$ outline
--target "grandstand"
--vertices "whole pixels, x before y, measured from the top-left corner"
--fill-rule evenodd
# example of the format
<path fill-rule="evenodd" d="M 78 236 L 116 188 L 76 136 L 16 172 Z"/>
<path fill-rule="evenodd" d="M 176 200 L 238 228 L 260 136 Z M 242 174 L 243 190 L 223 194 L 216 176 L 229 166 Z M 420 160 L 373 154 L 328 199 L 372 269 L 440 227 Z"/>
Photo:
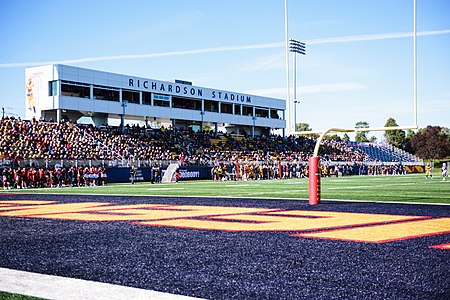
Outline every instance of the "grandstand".
<path fill-rule="evenodd" d="M 273 130 L 285 128 L 285 100 L 271 98 L 231 91 L 195 86 L 191 82 L 183 80 L 165 81 L 100 71 L 59 64 L 51 65 L 29 68 L 25 69 L 26 85 L 26 118 L 63 120 L 77 120 L 83 117 L 90 119 L 97 127 L 112 125 L 120 121 L 123 127 L 126 123 L 138 123 L 155 126 L 162 125 L 177 128 L 191 128 L 196 131 L 201 130 L 205 127 L 213 128 L 215 132 L 224 131 L 236 133 L 268 134 Z"/>
<path fill-rule="evenodd" d="M 361 150 L 369 155 L 370 161 L 389 162 L 412 162 L 423 163 L 423 161 L 417 157 L 407 152 L 392 145 L 384 143 L 380 144 L 376 143 L 364 143 L 350 142 L 348 145 L 356 148 Z"/>
<path fill-rule="evenodd" d="M 189 129 L 166 128 L 154 129 L 136 126 L 127 126 L 125 132 L 116 127 L 100 128 L 89 125 L 75 124 L 71 122 L 62 121 L 58 123 L 34 120 L 27 121 L 11 117 L 2 119 L 0 125 L 0 131 L 2 135 L 0 142 L 0 155 L 3 160 L 82 160 L 107 161 L 122 160 L 137 161 L 170 160 L 199 161 L 206 164 L 219 160 L 265 161 L 263 160 L 297 161 L 306 162 L 311 155 L 316 139 L 301 136 L 297 137 L 292 136 L 284 137 L 276 135 L 252 137 L 225 133 L 216 134 L 212 132 L 195 132 Z M 412 162 L 423 163 L 420 159 L 404 151 L 387 144 L 346 142 L 325 140 L 322 144 L 320 155 L 322 161 L 345 162 Z"/>
<path fill-rule="evenodd" d="M 238 161 L 241 165 L 250 162 L 260 164 L 264 163 L 273 164 L 278 161 L 284 164 L 289 162 L 306 163 L 313 150 L 317 139 L 300 136 L 283 137 L 278 135 L 252 137 L 225 133 L 217 134 L 211 131 L 195 132 L 189 129 L 169 128 L 154 129 L 136 126 L 126 127 L 125 132 L 115 127 L 101 128 L 64 121 L 57 123 L 33 119 L 29 121 L 9 117 L 1 120 L 0 127 L 0 153 L 2 160 L 2 166 L 45 166 L 57 164 L 77 165 L 77 162 L 84 165 L 121 166 L 128 166 L 135 164 L 152 166 L 157 161 L 159 165 L 166 166 L 175 161 L 182 161 L 183 164 L 212 166 L 220 162 L 228 163 Z M 340 163 L 395 162 L 424 164 L 418 159 L 405 152 L 388 145 L 324 140 L 319 154 L 323 163 Z"/>
<path fill-rule="evenodd" d="M 61 166 L 98 168 L 137 167 L 152 168 L 156 165 L 165 168 L 174 162 L 183 166 L 198 166 L 202 170 L 185 170 L 184 174 L 204 173 L 212 176 L 210 170 L 235 165 L 237 173 L 246 171 L 255 173 L 254 178 L 291 178 L 294 168 L 298 174 L 306 174 L 305 168 L 310 157 L 318 154 L 314 147 L 319 140 L 320 145 L 319 158 L 325 168 L 323 174 L 330 175 L 341 166 L 359 165 L 350 172 L 341 172 L 356 175 L 362 165 L 424 164 L 420 160 L 388 145 L 349 143 L 342 141 L 323 140 L 304 136 L 286 136 L 286 104 L 284 100 L 195 86 L 190 82 L 177 80 L 171 82 L 99 71 L 58 64 L 29 68 L 25 71 L 27 95 L 26 100 L 27 121 L 10 117 L 2 119 L 0 145 L 1 167 L 24 168 Z M 91 118 L 93 125 L 75 124 L 82 116 Z M 113 127 L 108 120 L 120 119 L 120 127 Z M 131 121 L 145 125 L 125 125 L 126 120 Z M 274 134 L 278 128 L 283 130 L 283 136 Z M 144 170 L 142 177 L 151 176 L 149 170 Z M 272 168 L 271 172 L 257 172 L 260 167 L 265 170 Z M 124 175 L 121 180 L 129 180 Z M 249 174 L 236 174 L 241 177 Z"/>

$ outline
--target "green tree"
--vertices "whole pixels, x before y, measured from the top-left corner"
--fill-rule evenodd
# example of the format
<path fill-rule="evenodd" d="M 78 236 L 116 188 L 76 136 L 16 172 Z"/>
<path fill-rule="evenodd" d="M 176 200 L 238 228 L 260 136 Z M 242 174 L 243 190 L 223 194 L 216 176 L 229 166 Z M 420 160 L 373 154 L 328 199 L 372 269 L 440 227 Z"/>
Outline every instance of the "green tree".
<path fill-rule="evenodd" d="M 345 142 L 349 142 L 350 140 L 350 138 L 346 132 L 343 136 L 342 140 Z"/>
<path fill-rule="evenodd" d="M 423 159 L 441 159 L 450 156 L 450 142 L 449 137 L 448 130 L 439 126 L 432 126 L 430 125 L 425 128 L 420 129 L 411 139 L 411 144 L 414 151 L 417 156 Z"/>
<path fill-rule="evenodd" d="M 415 134 L 416 133 L 412 130 L 408 130 L 406 134 L 406 136 L 404 146 L 404 150 L 410 153 L 415 153 L 413 148 L 411 142 L 412 139 Z"/>
<path fill-rule="evenodd" d="M 356 132 L 355 141 L 358 142 L 369 142 L 368 136 L 367 138 L 368 132 L 366 131 L 364 132 Z M 369 123 L 364 121 L 360 121 L 356 123 L 355 128 L 359 129 L 362 128 L 369 128 Z"/>
<path fill-rule="evenodd" d="M 442 127 L 442 131 L 443 131 L 445 135 L 447 135 L 449 143 L 450 141 L 450 128 L 448 128 L 444 127 L 443 129 Z"/>
<path fill-rule="evenodd" d="M 308 123 L 297 123 L 296 126 L 296 130 L 299 131 L 312 131 L 312 128 L 310 128 Z"/>
<path fill-rule="evenodd" d="M 384 136 L 387 142 L 388 143 L 399 148 L 404 149 L 406 140 L 406 136 L 405 131 L 401 130 L 388 130 L 387 132 L 386 130 Z M 394 127 L 398 126 L 398 125 L 395 120 L 396 119 L 390 118 L 385 122 L 385 127 Z"/>

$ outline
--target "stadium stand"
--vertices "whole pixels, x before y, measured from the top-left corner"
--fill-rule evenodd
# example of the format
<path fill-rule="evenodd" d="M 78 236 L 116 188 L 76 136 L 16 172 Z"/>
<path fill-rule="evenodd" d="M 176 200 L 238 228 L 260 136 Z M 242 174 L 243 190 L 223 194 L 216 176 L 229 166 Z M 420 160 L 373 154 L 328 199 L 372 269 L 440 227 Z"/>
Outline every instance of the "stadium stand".
<path fill-rule="evenodd" d="M 141 127 L 127 127 L 123 133 L 117 128 L 109 127 L 100 129 L 89 125 L 79 125 L 68 122 L 55 123 L 35 120 L 27 121 L 10 117 L 1 121 L 0 130 L 2 137 L 0 141 L 0 154 L 3 159 L 21 160 L 25 159 L 110 160 L 122 159 L 129 160 L 176 160 L 199 161 L 203 163 L 213 160 L 233 160 L 240 159 L 256 161 L 269 159 L 306 161 L 311 154 L 315 143 L 315 139 L 289 136 L 284 138 L 278 135 L 254 137 L 234 137 L 228 134 L 215 137 L 212 132 L 196 133 L 188 130 L 170 129 L 147 130 Z M 354 150 L 342 142 L 324 141 L 321 154 L 324 161 L 363 161 L 368 160 L 367 154 L 358 149 Z"/>
<path fill-rule="evenodd" d="M 350 142 L 348 145 L 355 148 L 360 150 L 366 153 L 370 156 L 370 161 L 393 162 L 421 162 L 421 160 L 413 155 L 407 152 L 389 144 L 364 143 L 360 143 Z"/>
<path fill-rule="evenodd" d="M 120 128 L 105 126 L 98 128 L 91 125 L 74 124 L 68 121 L 57 123 L 34 119 L 27 121 L 12 117 L 5 117 L 0 122 L 0 167 L 5 166 L 9 167 L 6 173 L 16 174 L 9 184 L 19 187 L 16 176 L 28 178 L 24 186 L 96 185 L 107 183 L 100 180 L 105 173 L 104 167 L 131 166 L 137 162 L 141 165 L 150 167 L 156 164 L 164 167 L 175 161 L 183 165 L 200 165 L 212 167 L 211 175 L 214 179 L 233 178 L 262 179 L 302 177 L 307 176 L 306 164 L 314 149 L 316 139 L 302 136 L 292 136 L 284 137 L 277 135 L 250 137 L 246 136 L 236 136 L 226 133 L 215 136 L 213 132 L 196 132 L 171 128 L 152 129 L 138 126 L 126 126 L 124 132 Z M 391 167 L 373 166 L 373 162 L 400 163 L 414 161 L 414 157 L 405 154 L 394 148 L 371 143 L 348 143 L 341 141 L 323 140 L 319 153 L 322 164 L 322 176 L 396 174 L 403 174 L 403 166 Z M 40 181 L 33 182 L 36 173 L 48 174 L 45 184 Z M 21 167 L 21 176 L 17 170 Z"/>

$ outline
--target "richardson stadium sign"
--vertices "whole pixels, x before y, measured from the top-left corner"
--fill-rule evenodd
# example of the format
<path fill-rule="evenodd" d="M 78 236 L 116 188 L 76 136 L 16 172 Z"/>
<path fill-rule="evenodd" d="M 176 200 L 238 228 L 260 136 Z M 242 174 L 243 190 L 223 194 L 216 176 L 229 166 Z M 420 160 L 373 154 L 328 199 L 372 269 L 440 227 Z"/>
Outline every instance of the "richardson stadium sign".
<path fill-rule="evenodd" d="M 433 218 L 428 216 L 414 216 L 379 214 L 323 211 L 292 210 L 265 208 L 210 206 L 158 204 L 142 204 L 118 205 L 114 203 L 99 202 L 61 203 L 54 201 L 19 200 L 11 201 L 0 201 L 0 217 L 16 217 L 61 220 L 71 220 L 91 222 L 100 221 L 127 221 L 133 224 L 144 226 L 156 226 L 202 230 L 213 230 L 237 232 L 268 232 L 272 231 L 283 232 L 289 232 L 289 236 L 300 238 L 315 238 L 368 243 L 384 243 L 450 233 L 450 217 Z M 429 248 L 450 250 L 450 243 L 439 245 L 433 245 Z"/>
<path fill-rule="evenodd" d="M 244 95 L 237 93 L 228 92 L 224 91 L 212 90 L 204 88 L 182 85 L 175 83 L 162 82 L 156 81 L 136 79 L 130 78 L 128 81 L 128 87 L 136 88 L 174 95 L 175 96 L 184 96 L 198 98 L 204 98 L 218 100 L 226 100 L 231 102 L 252 103 L 252 97 L 248 95 Z"/>

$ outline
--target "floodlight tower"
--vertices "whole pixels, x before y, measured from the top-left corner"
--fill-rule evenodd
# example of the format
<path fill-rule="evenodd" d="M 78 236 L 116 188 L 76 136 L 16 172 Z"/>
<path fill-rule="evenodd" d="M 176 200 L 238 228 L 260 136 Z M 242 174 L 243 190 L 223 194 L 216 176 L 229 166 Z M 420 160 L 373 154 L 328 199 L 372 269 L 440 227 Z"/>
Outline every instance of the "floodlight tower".
<path fill-rule="evenodd" d="M 294 53 L 294 131 L 297 131 L 297 116 L 296 118 L 297 113 L 296 104 L 300 102 L 297 99 L 296 91 L 297 83 L 297 54 L 306 55 L 306 44 L 297 40 L 293 39 L 289 39 L 289 51 Z"/>

